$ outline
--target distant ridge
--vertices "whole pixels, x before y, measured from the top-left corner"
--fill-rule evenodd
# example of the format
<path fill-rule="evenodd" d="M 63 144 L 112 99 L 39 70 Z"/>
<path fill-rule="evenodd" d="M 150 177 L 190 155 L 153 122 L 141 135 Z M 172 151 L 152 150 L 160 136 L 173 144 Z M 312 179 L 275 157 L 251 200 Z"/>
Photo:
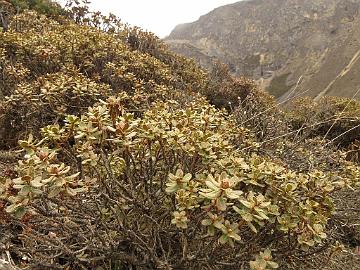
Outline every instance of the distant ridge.
<path fill-rule="evenodd" d="M 195 58 L 203 67 L 210 67 L 212 59 L 216 58 L 227 64 L 232 72 L 237 75 L 246 75 L 255 79 L 261 86 L 280 99 L 286 97 L 290 94 L 317 97 L 328 95 L 347 97 L 353 97 L 360 85 L 360 63 L 358 54 L 360 50 L 360 0 L 249 0 L 220 7 L 207 14 L 200 17 L 198 21 L 177 26 L 166 40 L 173 50 L 181 54 Z M 360 98 L 359 94 L 354 97 Z"/>

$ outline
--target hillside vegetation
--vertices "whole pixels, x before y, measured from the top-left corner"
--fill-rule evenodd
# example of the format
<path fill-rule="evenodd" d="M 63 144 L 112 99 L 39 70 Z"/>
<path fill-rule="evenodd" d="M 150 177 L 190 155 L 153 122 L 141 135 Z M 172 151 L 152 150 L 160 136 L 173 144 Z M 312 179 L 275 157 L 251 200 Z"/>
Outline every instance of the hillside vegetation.
<path fill-rule="evenodd" d="M 296 99 L 285 109 L 279 108 L 273 97 L 259 90 L 253 80 L 232 77 L 226 67 L 215 62 L 209 72 L 203 70 L 193 61 L 173 53 L 153 34 L 129 27 L 114 16 L 88 12 L 87 7 L 80 3 L 70 3 L 65 10 L 46 1 L 38 1 L 46 6 L 30 5 L 31 1 L 23 1 L 28 4 L 19 10 L 17 1 L 6 1 L 1 12 L 4 18 L 0 37 L 0 269 L 114 269 L 118 270 L 187 269 L 316 269 L 327 262 L 328 269 L 340 269 L 344 263 L 355 266 L 359 264 L 353 252 L 359 245 L 358 190 L 360 177 L 359 156 L 359 127 L 360 103 L 346 99 L 323 98 L 318 101 Z M 4 12 L 5 6 L 16 13 Z"/>

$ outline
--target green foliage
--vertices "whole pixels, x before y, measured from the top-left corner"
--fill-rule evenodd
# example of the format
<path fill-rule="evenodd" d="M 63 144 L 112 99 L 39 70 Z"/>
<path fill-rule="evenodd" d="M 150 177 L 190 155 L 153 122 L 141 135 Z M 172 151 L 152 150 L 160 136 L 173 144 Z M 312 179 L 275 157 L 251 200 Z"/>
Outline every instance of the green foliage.
<path fill-rule="evenodd" d="M 44 14 L 50 16 L 59 15 L 64 14 L 64 10 L 61 7 L 56 1 L 48 0 L 10 0 L 9 2 L 19 11 L 24 11 L 22 10 L 28 9 L 33 10 L 41 14 Z"/>
<path fill-rule="evenodd" d="M 290 73 L 286 73 L 288 74 L 283 74 L 279 76 L 274 77 L 274 79 L 272 79 L 270 84 L 267 90 L 270 94 L 276 96 L 274 97 L 279 98 L 281 97 L 289 91 L 292 87 L 292 86 L 287 84 L 287 78 L 289 77 Z"/>
<path fill-rule="evenodd" d="M 32 12 L 26 12 L 17 16 L 15 21 L 10 25 L 10 31 L 1 34 L 0 57 L 0 93 L 7 98 L 0 103 L 0 109 L 5 118 L 0 120 L 1 140 L 7 147 L 12 147 L 22 133 L 32 131 L 37 134 L 40 127 L 51 123 L 55 120 L 62 121 L 64 112 L 79 114 L 98 98 L 110 93 L 125 91 L 134 98 L 132 104 L 127 104 L 133 109 L 138 111 L 149 106 L 152 101 L 189 96 L 205 87 L 207 79 L 206 74 L 188 60 L 175 56 L 168 52 L 162 53 L 165 49 L 160 46 L 153 53 L 156 57 L 144 52 L 130 48 L 125 37 L 130 30 L 126 28 L 116 33 L 107 33 L 93 27 L 77 25 L 69 21 L 62 24 Z M 142 45 L 142 50 L 151 49 Z M 154 44 L 158 41 L 150 39 Z M 145 32 L 138 35 L 146 36 Z"/>
<path fill-rule="evenodd" d="M 25 159 L 19 162 L 17 178 L 4 180 L 1 198 L 9 203 L 5 211 L 21 218 L 28 213 L 32 215 L 31 231 L 24 232 L 25 243 L 32 239 L 33 261 L 39 264 L 46 264 L 40 252 L 43 248 L 50 245 L 53 252 L 53 265 L 60 265 L 61 258 L 70 256 L 70 260 L 89 268 L 92 262 L 100 263 L 107 261 L 124 264 L 143 261 L 148 265 L 160 264 L 172 267 L 205 267 L 204 259 L 210 256 L 238 265 L 250 260 L 251 256 L 265 248 L 271 247 L 281 261 L 282 251 L 291 249 L 295 253 L 321 244 L 326 237 L 325 228 L 334 208 L 330 195 L 335 190 L 354 185 L 359 178 L 359 168 L 349 167 L 346 173 L 324 173 L 316 170 L 306 173 L 298 173 L 251 153 L 258 148 L 249 130 L 237 126 L 232 116 L 211 106 L 203 98 L 193 101 L 184 109 L 175 101 L 156 103 L 139 118 L 124 108 L 125 92 L 117 98 L 111 97 L 90 109 L 80 117 L 70 115 L 66 117 L 64 126 L 53 125 L 42 128 L 42 141 L 21 141 L 20 145 L 26 152 Z M 49 222 L 55 215 L 59 221 L 66 219 L 74 225 L 57 230 L 54 237 L 72 245 L 70 254 L 57 244 L 51 244 L 39 236 L 53 234 L 53 226 L 44 229 L 42 225 L 45 220 Z M 276 268 L 276 263 L 268 259 L 264 265 L 264 256 L 269 257 L 267 250 L 251 264 L 252 269 Z M 73 242 L 73 228 L 77 229 L 77 237 L 90 236 L 86 241 Z M 97 226 L 95 232 L 83 227 L 83 222 L 90 218 L 90 226 Z M 120 242 L 132 244 L 124 250 L 120 249 Z M 127 260 L 125 254 L 133 254 L 137 250 L 143 250 Z M 182 251 L 177 253 L 179 242 Z M 245 252 L 251 245 L 252 251 Z M 253 149 L 246 152 L 242 148 Z M 154 246 L 163 247 L 158 250 Z"/>

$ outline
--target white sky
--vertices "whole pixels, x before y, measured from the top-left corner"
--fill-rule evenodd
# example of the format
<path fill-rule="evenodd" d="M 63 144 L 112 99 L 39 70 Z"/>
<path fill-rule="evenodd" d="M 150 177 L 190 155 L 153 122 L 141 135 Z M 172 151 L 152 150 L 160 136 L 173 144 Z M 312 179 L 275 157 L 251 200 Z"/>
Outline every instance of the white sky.
<path fill-rule="evenodd" d="M 195 21 L 201 16 L 220 6 L 236 2 L 241 0 L 91 0 L 91 9 L 100 11 L 105 14 L 112 13 L 121 18 L 123 22 L 138 26 L 144 29 L 153 32 L 160 37 L 163 38 L 170 34 L 176 25 L 183 23 Z"/>

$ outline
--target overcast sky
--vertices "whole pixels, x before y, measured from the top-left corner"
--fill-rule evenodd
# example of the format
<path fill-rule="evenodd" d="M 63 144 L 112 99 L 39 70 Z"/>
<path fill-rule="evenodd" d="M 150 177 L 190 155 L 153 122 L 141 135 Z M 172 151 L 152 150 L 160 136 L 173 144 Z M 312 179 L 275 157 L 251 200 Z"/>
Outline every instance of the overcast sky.
<path fill-rule="evenodd" d="M 181 23 L 196 21 L 200 16 L 205 14 L 217 7 L 239 1 L 240 0 L 90 0 L 92 9 L 100 11 L 106 14 L 110 12 L 113 13 L 121 18 L 123 22 L 138 26 L 146 30 L 153 32 L 161 38 L 168 36 L 175 26 Z"/>

